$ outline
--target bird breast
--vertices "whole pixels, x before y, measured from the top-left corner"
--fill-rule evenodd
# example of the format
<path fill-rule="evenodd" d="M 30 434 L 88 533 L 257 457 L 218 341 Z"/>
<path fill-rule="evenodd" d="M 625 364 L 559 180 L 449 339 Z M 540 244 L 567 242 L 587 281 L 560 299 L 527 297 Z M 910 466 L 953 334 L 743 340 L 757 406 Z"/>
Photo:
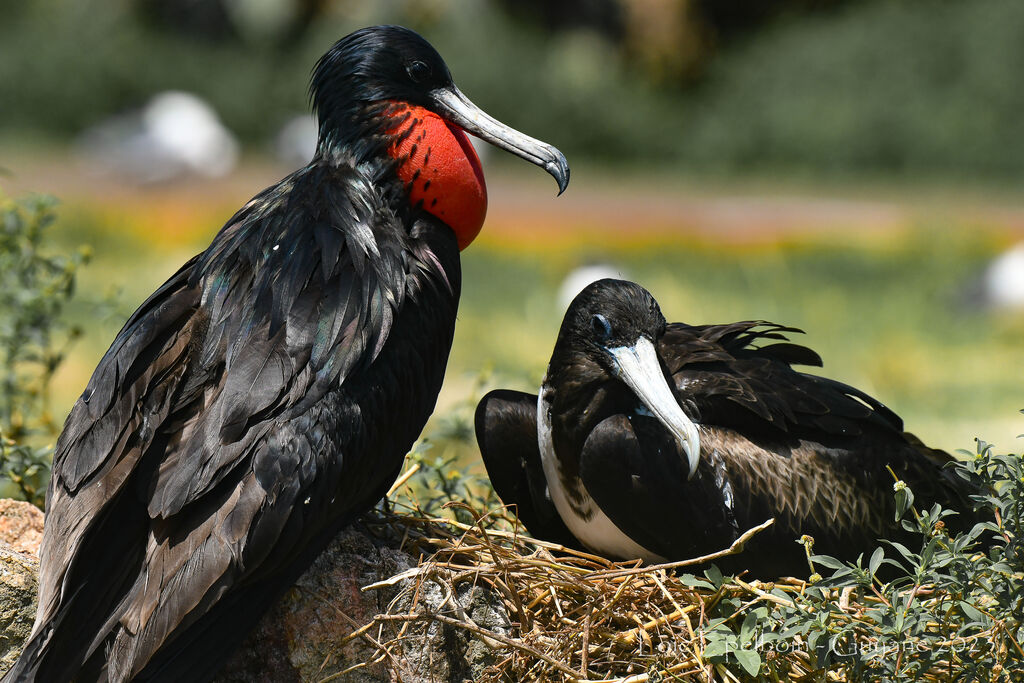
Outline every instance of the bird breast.
<path fill-rule="evenodd" d="M 664 558 L 639 544 L 619 528 L 603 511 L 587 490 L 585 484 L 579 479 L 571 479 L 564 475 L 555 450 L 552 436 L 551 401 L 547 395 L 550 389 L 542 386 L 538 396 L 537 426 L 538 430 L 538 443 L 544 472 L 550 495 L 562 520 L 577 539 L 591 550 L 604 555 L 625 560 L 641 558 L 648 562 L 664 562 Z"/>

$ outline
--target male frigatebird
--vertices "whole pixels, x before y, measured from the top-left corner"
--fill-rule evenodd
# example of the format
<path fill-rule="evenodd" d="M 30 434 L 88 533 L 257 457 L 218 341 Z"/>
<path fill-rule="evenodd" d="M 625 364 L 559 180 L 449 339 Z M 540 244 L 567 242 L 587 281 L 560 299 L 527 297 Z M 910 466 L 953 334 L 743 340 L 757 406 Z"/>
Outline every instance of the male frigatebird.
<path fill-rule="evenodd" d="M 476 433 L 483 458 L 496 491 L 506 504 L 515 504 L 526 528 L 540 538 L 587 549 L 618 559 L 682 560 L 724 549 L 744 531 L 774 516 L 776 523 L 749 543 L 747 551 L 725 563 L 731 570 L 748 569 L 760 577 L 807 574 L 805 550 L 793 541 L 805 533 L 815 538 L 814 551 L 852 560 L 875 547 L 878 538 L 900 536 L 903 530 L 894 520 L 893 474 L 908 485 L 926 510 L 936 501 L 970 515 L 967 485 L 943 466 L 953 459 L 946 453 L 926 447 L 903 429 L 901 420 L 877 400 L 844 383 L 793 370 L 793 364 L 821 365 L 815 351 L 787 342 L 786 334 L 800 331 L 760 321 L 698 326 L 666 322 L 653 295 L 634 283 L 605 278 L 585 288 L 567 309 L 539 396 L 500 389 L 485 396 L 476 410 Z"/>
<path fill-rule="evenodd" d="M 310 91 L 319 122 L 318 152 L 310 164 L 253 198 L 231 218 L 206 250 L 188 262 L 134 313 L 108 350 L 70 415 L 56 447 L 41 557 L 38 617 L 24 654 L 5 680 L 69 681 L 193 681 L 209 679 L 270 604 L 297 578 L 341 527 L 382 498 L 435 405 L 451 344 L 460 284 L 459 250 L 471 242 L 482 224 L 487 200 L 479 161 L 463 131 L 470 132 L 549 171 L 564 190 L 570 171 L 560 151 L 502 125 L 478 109 L 455 87 L 445 62 L 423 38 L 401 27 L 375 27 L 354 32 L 336 43 L 315 66 Z"/>

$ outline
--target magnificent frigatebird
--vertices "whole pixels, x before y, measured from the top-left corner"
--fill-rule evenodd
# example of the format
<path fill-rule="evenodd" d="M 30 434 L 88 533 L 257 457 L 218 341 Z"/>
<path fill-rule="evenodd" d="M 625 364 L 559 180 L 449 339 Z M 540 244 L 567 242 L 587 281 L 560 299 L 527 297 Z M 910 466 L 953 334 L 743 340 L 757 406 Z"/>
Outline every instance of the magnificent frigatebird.
<path fill-rule="evenodd" d="M 822 365 L 815 351 L 788 342 L 786 334 L 800 331 L 761 321 L 699 326 L 666 322 L 653 295 L 635 283 L 607 279 L 591 284 L 574 299 L 565 315 L 539 395 L 503 390 L 491 392 L 477 405 L 476 432 L 484 462 L 497 493 L 506 504 L 515 504 L 526 528 L 540 538 L 587 549 L 618 559 L 679 560 L 702 556 L 729 546 L 744 531 L 774 516 L 776 523 L 749 543 L 747 552 L 725 562 L 731 570 L 748 569 L 760 577 L 807 574 L 806 551 L 793 540 L 806 533 L 815 539 L 814 551 L 850 560 L 875 548 L 878 538 L 903 534 L 894 518 L 893 473 L 910 487 L 925 510 L 937 501 L 969 515 L 968 487 L 944 466 L 952 457 L 927 447 L 903 429 L 901 420 L 883 404 L 858 389 L 830 379 L 796 371 L 792 365 Z"/>
<path fill-rule="evenodd" d="M 471 242 L 482 224 L 487 199 L 479 161 L 463 131 L 469 132 L 548 170 L 564 190 L 570 173 L 561 152 L 490 119 L 457 89 L 443 60 L 423 38 L 401 27 L 374 27 L 355 32 L 337 42 L 314 67 L 310 91 L 319 122 L 318 152 L 310 164 L 253 198 L 229 220 L 206 250 L 188 262 L 136 311 L 115 339 L 68 418 L 56 448 L 41 557 L 38 617 L 24 654 L 5 680 L 199 681 L 209 679 L 265 610 L 304 570 L 338 530 L 383 496 L 436 403 L 452 339 L 460 285 L 459 250 Z"/>

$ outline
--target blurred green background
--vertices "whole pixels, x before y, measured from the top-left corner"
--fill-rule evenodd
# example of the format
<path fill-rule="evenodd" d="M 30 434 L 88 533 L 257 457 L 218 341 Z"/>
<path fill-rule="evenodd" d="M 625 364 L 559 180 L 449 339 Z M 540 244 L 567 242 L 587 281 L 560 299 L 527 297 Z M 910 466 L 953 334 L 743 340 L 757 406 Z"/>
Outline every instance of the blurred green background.
<path fill-rule="evenodd" d="M 563 150 L 573 166 L 573 184 L 557 201 L 550 178 L 500 152 L 485 156 L 491 204 L 483 234 L 464 255 L 465 288 L 446 386 L 429 433 L 469 461 L 473 445 L 451 445 L 469 434 L 472 400 L 484 386 L 537 387 L 565 307 L 556 295 L 566 275 L 583 264 L 602 263 L 651 289 L 670 319 L 698 323 L 757 318 L 800 327 L 825 360 L 824 373 L 865 389 L 897 410 L 910 429 L 938 448 L 972 448 L 975 436 L 1015 451 L 1021 420 L 1024 315 L 1018 307 L 987 305 L 983 274 L 991 260 L 1024 236 L 1024 87 L 1024 3 L 1014 0 L 572 0 L 558 3 L 506 0 L 207 0 L 0 0 L 0 190 L 9 197 L 44 191 L 62 199 L 51 250 L 61 254 L 86 243 L 94 252 L 65 315 L 85 331 L 55 375 L 50 408 L 58 425 L 126 316 L 189 256 L 202 249 L 236 207 L 298 165 L 275 156 L 274 138 L 285 122 L 307 110 L 308 71 L 332 42 L 352 29 L 375 23 L 400 23 L 420 31 L 444 55 L 460 88 L 492 115 Z M 98 165 L 83 151 L 82 132 L 113 116 L 124 116 L 167 89 L 193 92 L 208 103 L 241 144 L 240 163 L 216 179 L 183 174 L 149 183 Z"/>

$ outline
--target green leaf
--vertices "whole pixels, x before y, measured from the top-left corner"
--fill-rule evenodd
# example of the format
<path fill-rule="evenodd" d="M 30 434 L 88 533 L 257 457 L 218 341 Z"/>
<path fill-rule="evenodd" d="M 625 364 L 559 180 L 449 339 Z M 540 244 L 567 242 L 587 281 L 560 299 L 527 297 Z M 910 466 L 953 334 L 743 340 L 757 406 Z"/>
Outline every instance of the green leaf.
<path fill-rule="evenodd" d="M 735 650 L 731 643 L 724 639 L 714 639 L 709 641 L 703 652 L 703 657 L 710 659 L 718 657 L 722 657 Z"/>
<path fill-rule="evenodd" d="M 679 577 L 682 583 L 688 587 L 701 588 L 709 590 L 714 590 L 715 586 L 708 582 L 698 578 L 691 574 L 687 573 L 682 575 Z"/>
<path fill-rule="evenodd" d="M 842 569 L 847 568 L 845 564 L 839 560 L 833 557 L 825 555 L 815 555 L 811 557 L 812 562 L 834 569 Z"/>
<path fill-rule="evenodd" d="M 896 507 L 894 513 L 894 519 L 899 521 L 907 511 L 912 503 L 912 494 L 909 489 L 899 489 L 895 491 L 895 497 Z"/>
<path fill-rule="evenodd" d="M 889 544 L 895 549 L 909 562 L 913 565 L 917 565 L 919 560 L 918 556 L 901 543 L 890 540 Z"/>
<path fill-rule="evenodd" d="M 886 550 L 880 547 L 875 549 L 867 563 L 867 572 L 872 576 L 878 572 L 879 568 L 882 564 L 882 560 L 886 559 Z"/>
<path fill-rule="evenodd" d="M 959 607 L 971 621 L 983 624 L 988 622 L 988 617 L 969 602 L 962 600 L 959 603 Z"/>
<path fill-rule="evenodd" d="M 723 575 L 716 565 L 712 564 L 704 573 L 707 578 L 713 583 L 715 588 L 717 588 L 721 586 L 723 582 Z"/>
<path fill-rule="evenodd" d="M 761 663 L 761 659 L 758 653 L 752 650 L 743 649 L 738 650 L 733 653 L 738 662 L 748 676 L 752 677 L 757 675 L 760 669 Z"/>
<path fill-rule="evenodd" d="M 743 643 L 747 643 L 752 640 L 758 625 L 758 615 L 752 612 L 746 615 L 740 629 L 739 636 L 739 642 Z"/>

